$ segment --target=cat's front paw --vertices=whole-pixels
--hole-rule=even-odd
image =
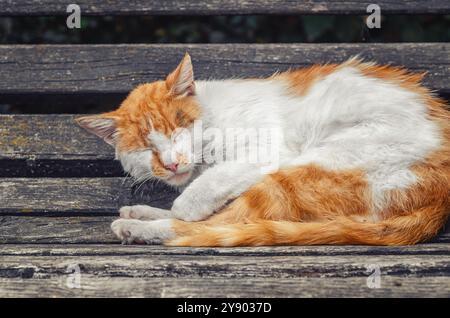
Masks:
[[[141,227],[143,226],[142,221],[129,219],[118,219],[111,223],[111,228],[114,234],[121,240],[122,244],[130,244],[134,243],[141,244],[145,243],[142,236],[142,231]]]
[[[110,225],[113,232],[122,242],[122,244],[130,244],[134,243],[141,244],[147,244],[160,243],[161,240],[172,239],[175,235],[171,224],[171,220],[167,219],[152,221],[144,221],[132,219],[117,219]]]
[[[170,218],[170,211],[162,209],[152,207],[145,205],[134,205],[132,206],[124,206],[119,209],[120,218],[125,219],[149,220],[155,220],[159,219]]]
[[[132,206],[124,206],[119,209],[120,217],[120,218],[127,219],[149,219],[152,215],[152,211],[150,206],[142,205],[134,205]]]

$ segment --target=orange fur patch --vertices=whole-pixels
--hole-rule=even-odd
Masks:
[[[290,85],[290,89],[291,93],[302,96],[306,95],[308,91],[312,86],[315,83],[321,79],[334,72],[340,67],[338,64],[327,64],[323,65],[315,65],[305,68],[287,71],[280,74],[274,76],[274,78],[288,81]]]
[[[370,204],[370,197],[363,171],[356,170],[335,172],[327,170],[314,165],[282,170],[267,177],[260,183],[251,188],[242,195],[246,202],[249,209],[258,214],[260,219],[299,221],[326,220],[339,215],[364,215],[368,212]]]
[[[152,147],[148,138],[150,131],[154,129],[170,138],[175,129],[189,127],[201,114],[200,108],[194,97],[188,94],[177,95],[172,88],[180,75],[180,65],[175,71],[171,73],[165,81],[157,81],[152,83],[140,85],[134,89],[122,103],[117,110],[97,116],[100,118],[114,119],[116,131],[117,149],[121,152],[126,152],[147,149]],[[152,169],[155,176],[163,178],[167,176],[168,172],[164,167],[160,159],[158,152],[154,149],[152,161]],[[181,163],[185,163],[187,158],[179,158]],[[190,57],[187,56],[183,61]]]
[[[200,108],[195,99],[189,96],[179,98],[172,96],[166,86],[165,82],[160,81],[149,84],[143,84],[134,89],[117,110],[107,114],[116,119],[118,133],[120,137],[118,147],[120,151],[130,151],[145,148],[150,146],[147,136],[152,128],[170,137],[173,131],[178,127],[186,127],[192,124],[194,120],[200,116]]]
[[[412,73],[402,67],[398,67],[386,65],[378,65],[370,63],[365,63],[360,61],[356,59],[353,59],[348,62],[343,64],[343,66],[347,66],[354,67],[360,70],[364,76],[380,79],[384,81],[390,82],[400,86],[406,89],[420,94],[427,93],[427,89],[421,86],[420,83],[425,75],[425,73]]]

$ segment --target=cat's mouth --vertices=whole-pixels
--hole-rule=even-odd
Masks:
[[[190,178],[192,174],[192,171],[190,170],[188,171],[178,173],[174,173],[172,176],[168,177],[165,181],[170,184],[173,185],[181,185],[187,182]]]

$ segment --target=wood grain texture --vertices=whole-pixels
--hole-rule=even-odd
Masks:
[[[439,297],[450,297],[450,244],[434,244],[400,247],[336,246],[232,248],[171,248],[159,246],[81,245],[22,245],[0,245],[0,297],[258,297]],[[370,265],[378,266],[381,274],[380,288],[372,289],[367,286],[368,278],[371,273]],[[73,272],[70,268],[76,265],[81,270],[80,288],[69,288],[67,282]]]
[[[74,161],[81,160],[90,160],[94,161],[103,160],[112,161],[114,158],[114,149],[99,138],[89,133],[76,124],[75,119],[76,118],[84,115],[0,115],[0,160],[11,159],[23,159],[27,160],[29,165],[33,165],[33,161],[40,160],[70,160]]]
[[[50,244],[81,244],[112,243],[119,243],[110,230],[110,225],[113,220],[117,218],[117,212],[113,212],[114,216],[79,216],[75,217],[53,216],[31,216],[36,214],[31,213],[21,216],[0,214],[0,244],[31,244],[35,243]],[[450,243],[450,232],[448,226],[446,231],[433,240],[438,243]],[[396,250],[399,252],[401,247]],[[66,211],[62,213],[68,214]]]
[[[289,278],[261,278],[257,277],[235,278],[218,278],[190,277],[186,278],[156,277],[123,277],[119,276],[101,277],[94,275],[83,274],[81,280],[81,288],[68,288],[67,283],[70,273],[61,273],[57,275],[49,275],[42,278],[0,278],[0,297],[51,297],[144,297],[167,298],[175,297],[182,298],[210,297],[231,298],[256,298],[263,303],[265,298],[281,297],[285,298],[294,297],[426,297],[450,297],[450,277],[446,276],[418,277],[382,276],[380,289],[369,289],[367,283],[367,277],[334,278],[301,277]]]
[[[0,188],[1,196],[0,211],[13,213],[15,212],[25,214],[32,212],[105,212],[117,211],[118,206],[125,205],[131,201],[131,193],[130,188],[121,184],[125,181],[121,178],[100,178],[96,179],[82,178],[61,179],[53,178],[36,178],[11,179],[5,178],[0,180]]]
[[[164,78],[177,64],[187,50],[191,54],[197,79],[240,77],[255,77],[266,76],[289,68],[306,66],[314,63],[341,62],[357,54],[369,60],[374,60],[383,64],[387,63],[404,66],[415,72],[429,72],[424,82],[427,86],[444,94],[450,93],[450,43],[401,43],[379,44],[368,44],[194,44],[190,45],[172,44],[74,45],[0,45],[0,96],[4,98],[27,94],[102,94],[125,93],[138,84]]]
[[[119,162],[114,160],[114,150],[102,140],[80,128],[74,121],[75,116],[67,115],[0,115],[0,177],[87,177],[91,176],[110,177],[123,176],[123,171]]]
[[[367,277],[368,267],[372,264],[378,266],[384,275],[395,276],[413,276],[417,277],[430,276],[450,276],[450,255],[385,255],[381,257],[377,255],[327,256],[242,256],[236,257],[222,256],[158,255],[123,255],[119,257],[115,255],[96,256],[3,256],[0,265],[0,277],[17,278],[40,278],[64,273],[69,265],[78,264],[83,274],[94,275],[101,277],[119,276],[124,277],[170,277],[174,278],[191,277],[244,278],[248,277],[269,278],[325,277]]]
[[[54,257],[65,256],[81,257],[86,256],[115,256],[119,257],[126,256],[132,256],[139,257],[141,256],[150,257],[154,255],[181,256],[185,255],[201,257],[205,256],[251,257],[306,256],[351,256],[355,255],[359,256],[408,255],[442,255],[446,256],[450,255],[450,243],[430,243],[406,246],[289,246],[247,247],[225,248],[197,247],[193,248],[185,247],[168,247],[160,245],[120,245],[114,240],[116,244],[104,245],[106,244],[71,244],[67,245],[61,244],[8,244],[0,245],[0,256],[25,256],[29,257],[36,256],[52,256]]]
[[[373,2],[368,1],[316,0],[305,1],[285,0],[204,0],[200,1],[194,0],[131,0],[127,1],[113,0],[104,1],[100,0],[79,0],[75,3],[81,6],[82,14],[89,15],[126,15],[130,14],[161,15],[196,15],[239,14],[365,14],[367,6]],[[9,0],[0,7],[0,15],[66,15],[66,9],[67,3],[51,0]],[[383,14],[402,13],[435,13],[442,14],[450,12],[450,4],[445,0],[429,0],[425,1],[417,0],[395,1],[379,0],[375,2],[380,6]]]
[[[82,213],[93,214],[117,214],[117,210],[122,206],[138,203],[144,203],[155,206],[164,207],[169,207],[177,193],[161,183],[150,185],[142,192],[137,192],[133,190],[129,181],[122,178],[8,178],[0,178],[0,214],[13,214],[26,215],[30,213],[48,213],[69,215]]]
[[[77,116],[67,115],[0,115],[0,177],[88,177],[92,176],[109,177],[124,176],[123,171],[119,162],[115,160],[114,149],[97,137],[87,132],[76,124],[74,120]]]
[[[79,216],[81,217],[45,217],[21,216],[2,216],[0,213],[0,244],[20,244],[27,243],[31,244],[42,243],[69,244],[86,243],[119,243],[113,234],[110,229],[110,224],[116,217],[99,216],[91,217]]]

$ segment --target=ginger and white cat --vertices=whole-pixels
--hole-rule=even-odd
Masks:
[[[208,81],[194,81],[194,72],[190,57],[186,54],[180,64],[165,80],[141,85],[134,89],[117,110],[105,114],[82,117],[77,120],[80,125],[113,145],[125,171],[138,180],[159,179],[183,190],[170,211],[143,205],[121,207],[120,218],[110,225],[117,237],[125,243],[146,243],[162,240],[166,245],[185,246],[245,246],[268,245],[352,244],[393,245],[412,244],[433,238],[444,225],[449,213],[450,181],[450,114],[445,108],[445,103],[419,84],[423,75],[409,73],[404,69],[367,63],[352,59],[342,64],[315,65],[311,67],[279,73],[264,79],[239,79]],[[277,129],[282,132],[261,146],[277,145],[278,154],[275,171],[264,174],[261,163],[238,160],[234,158],[205,163],[203,157],[213,142],[197,137],[180,138],[180,127],[189,132],[195,131],[196,123],[223,133],[230,127]],[[200,152],[193,150],[198,143],[202,145]],[[249,143],[241,143],[239,147],[249,147]]]

